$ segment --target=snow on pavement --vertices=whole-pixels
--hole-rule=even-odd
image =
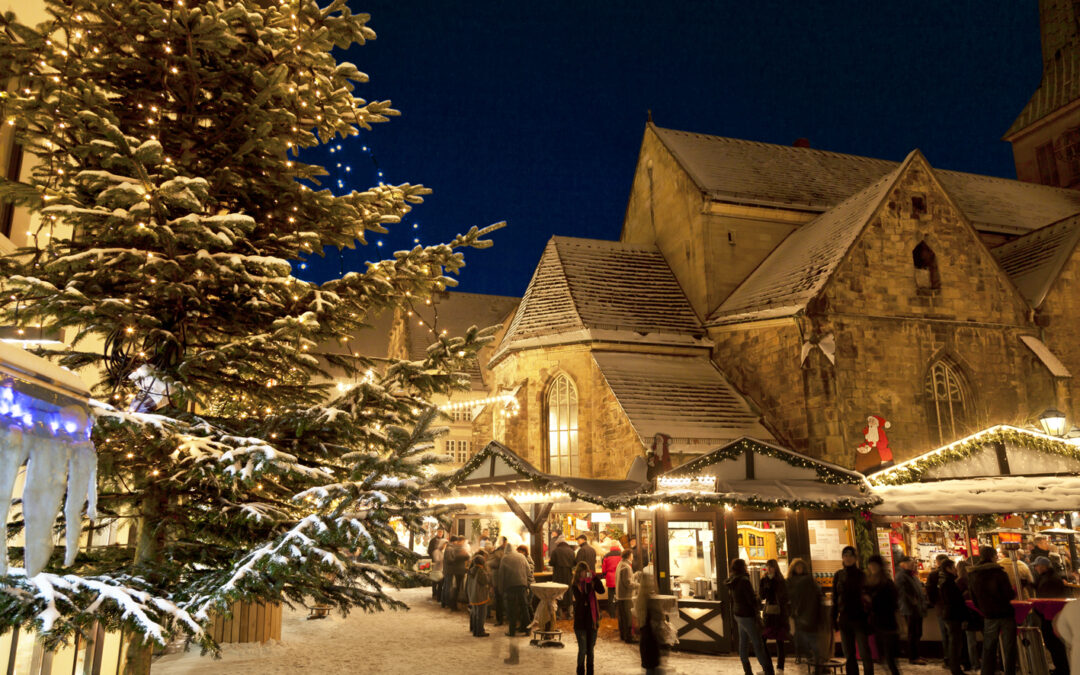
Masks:
[[[393,595],[410,605],[411,610],[373,613],[353,612],[347,617],[336,616],[308,622],[305,610],[283,610],[282,642],[224,645],[221,660],[200,656],[197,650],[164,656],[153,663],[153,675],[239,675],[243,674],[274,675],[303,672],[384,674],[437,672],[450,674],[488,672],[532,674],[575,673],[576,663],[576,644],[572,633],[563,636],[568,645],[562,649],[541,649],[530,646],[524,638],[507,638],[499,627],[487,626],[492,636],[478,639],[469,634],[467,612],[450,613],[431,601],[429,588],[394,590]],[[741,675],[742,669],[737,657],[674,653],[667,660],[665,671],[668,675]],[[637,647],[603,635],[596,643],[596,675],[641,673]],[[943,668],[914,667],[902,662],[901,667],[906,675],[938,675],[946,672]],[[515,646],[519,654],[519,665],[508,665],[504,662]],[[804,671],[790,663],[788,671],[796,674]]]

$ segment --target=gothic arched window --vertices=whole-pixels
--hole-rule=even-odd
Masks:
[[[551,384],[548,390],[546,399],[548,439],[548,469],[550,473],[566,476],[577,475],[579,471],[578,430],[578,399],[575,386],[566,375],[559,375]]]
[[[969,419],[972,412],[972,405],[966,384],[957,366],[946,359],[940,359],[932,364],[927,374],[925,385],[925,394],[930,437],[931,442],[937,441],[941,445],[956,439],[963,435],[969,428]]]

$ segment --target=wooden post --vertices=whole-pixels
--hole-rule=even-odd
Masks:
[[[530,551],[533,558],[535,573],[544,571],[543,547],[542,534],[543,526],[549,516],[553,503],[534,504],[532,508],[532,516],[528,515],[517,501],[504,493],[502,497],[510,509],[521,521],[530,535],[531,544]]]

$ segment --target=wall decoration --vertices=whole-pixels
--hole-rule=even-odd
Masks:
[[[886,430],[890,428],[892,424],[879,415],[870,415],[867,419],[867,426],[862,429],[864,441],[856,448],[857,452],[855,470],[865,473],[871,471],[883,469],[893,465],[893,455],[889,445]]]
[[[657,433],[654,437],[653,445],[647,456],[647,477],[650,482],[661,474],[671,470],[672,466],[669,452],[669,448],[672,438],[671,436],[661,433]]]

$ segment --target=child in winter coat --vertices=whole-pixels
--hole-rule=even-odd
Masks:
[[[485,630],[484,622],[488,612],[488,605],[490,601],[492,584],[490,575],[486,565],[485,555],[477,555],[473,559],[467,575],[466,588],[470,611],[470,629],[474,637],[485,637],[489,635]]]

